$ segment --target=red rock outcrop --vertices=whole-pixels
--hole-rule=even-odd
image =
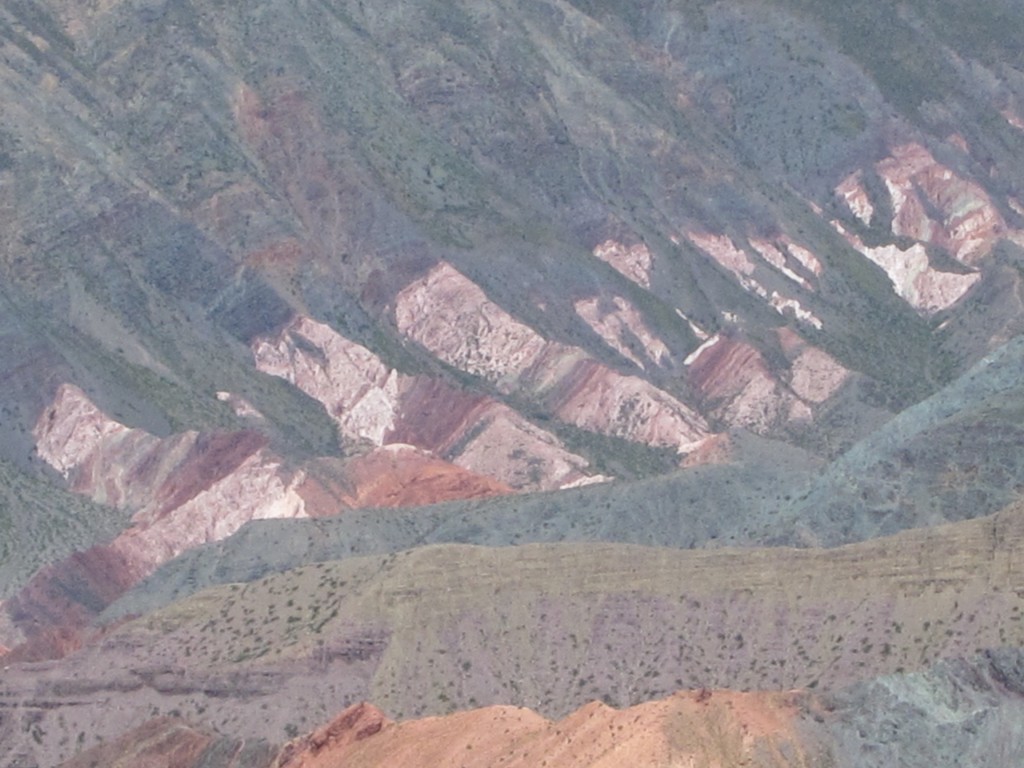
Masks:
[[[283,748],[274,768],[311,768],[318,763],[321,755],[328,756],[337,754],[364,740],[375,736],[385,728],[394,724],[379,709],[364,701],[350,706],[329,723],[308,735],[292,741]]]
[[[267,450],[267,438],[254,431],[210,433],[187,432],[161,439],[139,429],[130,429],[103,414],[76,386],[62,384],[53,405],[40,418],[34,431],[40,456],[65,475],[72,489],[102,503],[135,510],[133,526],[109,545],[131,566],[134,580],[148,574],[160,563],[196,544],[227,537],[249,519],[305,516],[302,501],[293,489],[302,478],[302,473],[284,469],[280,460]]]
[[[495,480],[470,472],[414,447],[395,443],[348,462],[345,467],[345,474],[353,488],[350,494],[342,497],[342,501],[353,508],[417,506],[452,500],[490,497],[514,492],[512,488]],[[299,494],[305,495],[300,487]]]
[[[742,693],[704,690],[679,693],[669,698],[618,710],[595,701],[554,723],[528,709],[498,706],[394,724],[366,704],[350,708],[328,727],[293,745],[308,743],[301,752],[286,751],[279,768],[380,768],[399,765],[408,768],[491,768],[498,765],[514,768],[533,768],[546,765],[561,768],[631,768],[650,765],[706,765],[724,768],[810,766],[818,755],[814,744],[803,743],[796,718],[809,703],[801,693]]]
[[[252,346],[257,368],[284,378],[323,404],[345,437],[379,446],[395,443],[414,445],[475,474],[493,478],[500,487],[508,486],[520,490],[548,490],[574,484],[589,477],[587,460],[568,451],[557,437],[528,421],[511,408],[489,397],[470,393],[429,377],[398,374],[368,349],[343,337],[326,325],[300,316],[273,337],[256,339]]]
[[[103,608],[166,561],[192,547],[229,536],[250,519],[307,516],[304,501],[295,488],[304,480],[304,472],[284,469],[280,460],[267,450],[267,438],[253,431],[200,434],[188,432],[163,438],[120,424],[103,413],[74,384],[61,385],[52,405],[41,414],[34,431],[39,456],[64,475],[72,489],[100,503],[135,511],[130,527],[110,542],[75,554],[38,572],[21,592],[3,606],[37,653],[58,652],[77,642],[54,641],[64,630],[74,637],[76,628],[85,626]]]
[[[773,372],[759,351],[751,344],[737,337],[730,337],[719,334],[707,340],[686,359],[691,384],[700,391],[715,417],[732,426],[739,426],[761,433],[782,422],[811,418],[814,406],[822,403],[835,394],[850,375],[849,371],[828,354],[808,343],[792,330],[784,328],[778,331],[781,346],[789,361],[789,369]]]
[[[578,364],[561,380],[548,397],[548,401],[559,418],[582,428],[656,446],[673,447],[682,452],[690,451],[709,435],[708,427],[700,415],[673,397],[642,379],[623,375],[593,361],[587,360]]]
[[[750,343],[716,334],[687,358],[689,380],[701,393],[716,417],[733,426],[741,426],[761,433],[784,419],[792,406],[794,398],[782,388],[760,353]]]

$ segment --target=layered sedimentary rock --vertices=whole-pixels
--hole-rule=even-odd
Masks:
[[[583,350],[548,340],[492,302],[480,288],[448,264],[442,263],[397,295],[395,314],[399,330],[450,364],[489,380],[505,392],[521,391],[541,397],[558,418],[583,429],[659,446],[673,446],[686,451],[709,434],[701,416],[671,395],[642,378],[621,374],[591,359]],[[620,346],[622,325],[631,325],[648,339],[636,316],[628,313],[605,327],[595,316],[597,327],[613,332]],[[656,342],[650,338],[648,352],[660,359],[663,354]]]
[[[891,228],[894,235],[911,237],[921,242],[938,245],[964,264],[972,265],[985,256],[997,240],[1005,234],[1007,228],[1002,216],[979,184],[961,178],[949,168],[937,162],[932,154],[920,144],[909,143],[893,147],[891,156],[876,163],[875,170],[883,181],[891,198],[893,213]]]
[[[866,226],[871,226],[875,208],[863,183],[863,171],[855,171],[845,178],[834,190],[852,214]]]
[[[1019,233],[1009,227],[997,204],[981,184],[968,178],[936,160],[932,152],[920,143],[909,142],[891,147],[889,155],[868,168],[852,172],[835,189],[835,193],[852,215],[864,226],[888,226],[894,238],[909,238],[917,242],[910,244],[895,242],[866,244],[860,236],[838,221],[832,225],[862,254],[883,269],[889,277],[897,294],[920,312],[930,314],[950,308],[962,299],[982,276],[978,270],[983,260],[1002,238],[1018,241]],[[927,248],[938,249],[967,267],[957,271],[936,269]],[[864,178],[872,173],[888,195],[887,201],[874,200]],[[876,215],[882,202],[892,214],[891,221],[879,222]],[[970,148],[962,137],[954,136],[951,140],[963,154],[970,155]]]
[[[981,277],[977,272],[964,273],[941,271],[932,267],[925,246],[918,242],[904,249],[895,243],[872,247],[866,246],[860,238],[848,231],[838,222],[833,222],[836,229],[845,236],[853,247],[885,271],[892,283],[895,292],[917,310],[930,314],[946,309],[956,304]]]
[[[673,447],[682,452],[690,451],[709,435],[709,429],[701,416],[675,398],[640,378],[621,374],[593,361],[587,360],[574,365],[563,379],[556,382],[546,394],[546,400],[560,419],[581,428],[655,446]]]
[[[135,510],[131,526],[108,544],[97,546],[44,569],[5,608],[26,634],[47,637],[51,629],[83,627],[93,615],[166,561],[195,546],[229,536],[250,519],[307,516],[306,503],[296,488],[305,480],[304,472],[286,469],[280,459],[267,450],[267,439],[255,432],[199,434],[193,431],[161,439],[140,429],[131,429],[102,413],[79,388],[66,383],[60,387],[52,406],[41,415],[35,430],[39,456],[63,474],[72,489],[104,504]],[[49,655],[49,640],[38,643],[35,653]]]
[[[353,508],[389,508],[432,504],[450,500],[483,498],[512,492],[512,488],[489,477],[476,474],[438,458],[430,453],[408,445],[393,443],[344,463],[344,477],[352,489],[340,496],[341,503]],[[300,487],[299,493],[308,499],[305,489]]]
[[[789,369],[778,372],[772,371],[764,358],[753,345],[740,338],[717,334],[706,341],[686,359],[690,378],[715,416],[728,424],[747,428],[757,432],[764,432],[781,423],[794,420],[809,420],[813,414],[813,408],[831,398],[849,377],[850,372],[830,355],[808,343],[791,330],[781,329],[778,333],[783,350],[789,361]]]
[[[495,399],[456,388],[435,377],[402,375],[365,347],[343,337],[327,325],[299,316],[274,336],[255,339],[252,346],[255,362],[260,370],[284,378],[323,404],[344,438],[377,446],[397,443],[414,445],[469,471],[520,490],[551,489],[573,484],[590,476],[587,460],[567,450],[558,438]]]
[[[223,736],[210,729],[199,728],[177,717],[155,718],[107,743],[86,750],[74,758],[61,764],[61,768],[195,768],[270,768],[276,759],[274,746],[263,740],[238,740]]]
[[[346,339],[325,324],[303,317],[298,317],[275,336],[253,340],[252,350],[257,368],[266,373],[284,378],[323,404],[329,416],[338,424],[339,431],[345,438],[368,441],[377,446],[383,444],[385,436],[394,429],[394,422],[398,406],[398,372],[389,368],[367,348]]]
[[[707,400],[714,414],[724,422],[758,431],[763,431],[783,419],[790,409],[793,400],[792,396],[784,392],[756,348],[740,340],[715,335],[688,357],[687,362],[690,378]]]
[[[921,669],[936,660],[1024,642],[1020,564],[1014,555],[1024,534],[1024,514],[1018,505],[993,517],[922,530],[835,549],[736,549],[685,551],[616,545],[532,545],[516,548],[436,546],[385,556],[316,563],[254,581],[214,588],[112,629],[94,644],[54,665],[10,665],[0,684],[1,700],[20,703],[21,717],[36,718],[45,734],[40,749],[54,757],[68,752],[61,738],[104,714],[104,691],[117,690],[125,718],[92,726],[105,738],[142,723],[154,709],[217,723],[230,718],[229,735],[247,738],[287,735],[288,725],[327,722],[339,701],[371,700],[398,719],[493,703],[528,705],[557,718],[596,698],[626,707],[685,688],[791,689],[804,687],[832,689],[888,673]],[[34,743],[13,720],[3,736],[25,746]]]
[[[1020,715],[1024,702],[1020,650],[1002,649],[937,663],[924,671],[884,676],[833,691],[739,692],[715,689],[676,692],[670,696],[619,710],[595,701],[554,722],[524,707],[493,706],[462,711],[445,716],[395,722],[370,703],[354,703],[324,725],[277,748],[263,740],[244,741],[210,733],[177,718],[158,717],[62,764],[61,768],[144,765],[153,768],[387,768],[395,765],[437,768],[565,766],[572,768],[632,768],[659,765],[708,765],[723,768],[884,768],[896,764],[922,768],[981,768],[1016,765],[1022,751]]]
[[[442,263],[401,292],[396,299],[395,318],[398,330],[459,369],[493,382],[504,392],[512,392],[519,379],[534,365],[546,350],[548,342],[529,326],[517,320],[487,297],[479,287],[447,263]]]
[[[789,377],[788,383],[791,390],[807,404],[816,405],[823,403],[833,396],[850,377],[850,371],[843,366],[833,357],[822,350],[810,344],[789,329],[779,329],[778,336],[783,350],[790,362]]]
[[[795,318],[819,330],[823,329],[823,321],[805,307],[796,296],[780,294],[778,290],[765,288],[764,279],[758,275],[763,267],[753,261],[752,256],[726,235],[697,231],[691,231],[686,234],[688,240],[731,274],[745,290],[765,301],[781,314],[791,313]],[[751,248],[760,255],[765,263],[803,289],[814,290],[808,278],[797,274],[789,264],[789,260],[777,245],[759,238],[752,238]],[[809,270],[816,276],[821,273],[820,263],[812,253],[783,238],[779,243],[792,257],[794,264],[805,270]]]

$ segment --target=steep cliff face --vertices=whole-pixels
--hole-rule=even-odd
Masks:
[[[548,342],[530,327],[516,319],[490,300],[479,287],[448,264],[441,264],[403,290],[396,299],[395,320],[398,330],[455,367],[494,383],[505,393],[513,391],[521,378],[547,352]],[[559,348],[556,354],[570,352]]]
[[[850,371],[825,352],[809,344],[794,332],[783,329],[777,336],[790,367],[774,372],[755,346],[741,339],[718,334],[708,339],[686,359],[689,376],[705,399],[706,406],[716,418],[729,425],[744,427],[755,432],[767,432],[781,424],[811,421],[815,408],[836,394],[850,375]]]
[[[964,264],[973,265],[990,252],[995,242],[1006,233],[1007,228],[1002,216],[980,185],[961,178],[949,168],[939,163],[925,147],[912,143],[893,147],[891,156],[880,161],[875,167],[889,194],[893,215],[891,226],[893,234],[936,245]]]
[[[835,226],[839,232],[845,236],[853,247],[883,269],[890,279],[897,294],[917,310],[930,314],[946,309],[957,303],[980,278],[978,273],[963,274],[936,270],[931,266],[926,247],[919,242],[904,249],[896,244],[868,247],[855,235],[848,232],[837,222]]]
[[[300,316],[287,326],[275,337],[255,339],[252,349],[256,367],[262,371],[285,379],[323,404],[329,416],[337,423],[340,434],[349,440],[364,440],[376,446],[382,445],[386,434],[393,430],[398,406],[399,374],[387,368],[381,360],[369,350],[346,339],[326,325]]]

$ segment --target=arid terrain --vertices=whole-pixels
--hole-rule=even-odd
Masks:
[[[1024,21],[1015,0],[817,3],[806,0],[529,0],[403,0],[374,7],[358,0],[273,0],[249,5],[203,0],[9,0],[0,18],[0,768],[290,766],[1015,766],[1024,762],[1020,542],[1024,526]]]

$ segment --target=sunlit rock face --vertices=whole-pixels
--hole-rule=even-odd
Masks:
[[[399,331],[425,347],[446,362],[462,370],[495,383],[503,391],[513,391],[518,380],[544,353],[549,343],[535,331],[492,302],[479,287],[448,264],[442,263],[401,292],[396,299],[395,318]]]
[[[802,400],[802,404],[794,404],[793,416],[810,414],[810,408],[823,403],[837,393],[850,376],[851,372],[830,355],[822,350],[810,344],[789,329],[779,329],[778,336],[783,350],[790,362],[788,384],[793,393]]]
[[[653,263],[653,258],[647,246],[641,243],[629,246],[612,239],[608,239],[596,246],[593,251],[594,256],[606,262],[626,278],[645,288],[650,288]]]
[[[893,285],[893,290],[911,306],[922,313],[931,314],[949,308],[959,301],[981,277],[979,272],[959,273],[940,271],[932,267],[924,245],[917,243],[905,249],[893,244],[869,248],[855,235],[845,230],[840,223],[834,221],[834,226],[843,234],[854,248],[885,271]]]
[[[577,313],[610,347],[642,369],[652,366],[668,366],[671,362],[671,355],[665,343],[655,335],[635,306],[621,296],[615,296],[609,299],[594,297],[577,301],[574,306]]]
[[[708,435],[702,417],[682,402],[643,379],[618,373],[590,358],[583,350],[544,338],[490,301],[481,289],[449,265],[442,264],[398,294],[395,313],[398,329],[450,364],[494,382],[502,391],[518,391],[542,397],[559,419],[583,429],[658,446],[675,446],[684,449]],[[595,324],[608,335],[630,329],[629,324],[649,340],[648,353],[660,358],[664,355],[662,348],[645,329],[636,313],[623,311],[605,322],[584,303],[582,313],[595,317]],[[622,336],[614,335],[617,344],[622,344]]]
[[[575,367],[571,373],[560,381],[550,400],[559,418],[581,428],[655,446],[674,447],[681,451],[690,450],[708,436],[709,431],[702,417],[677,399],[639,378],[622,375],[590,360]]]
[[[716,335],[688,358],[689,379],[701,393],[715,416],[731,426],[741,426],[757,432],[764,432],[784,419],[794,401],[793,395],[785,390],[773,375],[759,352],[751,345],[743,341]]]
[[[350,508],[388,508],[426,505],[450,500],[484,498],[513,492],[511,487],[493,479],[470,471],[438,458],[429,452],[402,443],[392,443],[349,461],[345,466],[346,492],[340,494],[339,501]],[[308,490],[300,487],[299,492],[309,502]]]
[[[689,380],[701,393],[714,416],[729,425],[743,427],[759,433],[766,433],[776,426],[791,421],[804,421],[812,417],[814,407],[826,401],[836,393],[850,375],[849,371],[830,355],[808,343],[792,330],[783,328],[778,331],[780,343],[789,363],[788,369],[773,371],[761,353],[751,344],[741,339],[717,334],[706,341],[686,359]]]
[[[784,295],[776,289],[769,290],[765,285],[765,275],[761,271],[770,268],[793,283],[793,294],[800,290],[814,291],[813,279],[821,275],[822,269],[820,262],[814,254],[785,237],[779,239],[776,243],[760,238],[750,238],[751,254],[727,236],[700,231],[691,231],[686,234],[689,241],[732,275],[746,291],[766,302],[782,315],[790,314],[800,321],[820,330],[824,327],[823,321],[804,306],[796,295]],[[760,256],[760,263],[754,260],[753,252]]]
[[[458,712],[442,717],[392,722],[377,708],[364,702],[351,706],[326,725],[286,746],[279,759],[281,768],[330,768],[344,764],[372,766],[401,765],[411,768],[489,768],[498,765],[520,768],[549,765],[565,768],[622,768],[646,765],[710,765],[732,768],[747,766],[766,768],[813,764],[823,750],[801,731],[799,719],[810,698],[804,693],[705,691],[683,691],[671,696],[619,710],[594,700],[555,722],[525,707],[493,706]]]
[[[870,226],[875,210],[868,193],[863,183],[863,171],[857,171],[847,176],[834,190],[852,214],[866,226]]]
[[[487,396],[472,394],[430,377],[404,375],[389,367],[370,350],[342,336],[327,325],[299,316],[274,336],[254,340],[252,347],[256,367],[265,372],[285,379],[323,404],[343,438],[380,447],[398,442],[416,446],[473,473],[494,479],[499,485],[524,490],[548,490],[575,483],[589,476],[587,460],[567,450],[557,437],[535,425],[509,407]]]
[[[322,403],[344,437],[368,441],[375,445],[382,445],[386,434],[394,428],[394,421],[398,408],[398,373],[388,367],[370,350],[345,338],[326,325],[305,317],[298,317],[273,337],[256,339],[253,343],[252,350],[257,368],[263,372],[283,378]]]
[[[961,178],[949,168],[940,164],[924,146],[913,143],[893,147],[891,156],[879,162],[875,168],[888,190],[893,210],[892,233],[898,236],[906,236],[941,247],[964,264],[973,265],[988,253],[993,245],[1007,230],[1004,220],[986,192],[977,184]]]
[[[710,409],[714,417],[731,427],[741,427],[764,434],[781,424],[794,421],[807,421],[813,417],[814,407],[836,394],[851,374],[837,359],[809,343],[791,329],[781,328],[777,333],[780,345],[788,363],[788,367],[774,372],[757,348],[740,338],[719,334],[711,337],[686,357],[685,364],[689,381],[701,394],[706,407]]]
[[[920,143],[910,141],[892,146],[885,157],[872,165],[852,172],[835,187],[836,199],[860,225],[876,230],[870,239],[848,218],[831,224],[857,251],[883,269],[892,282],[894,292],[921,314],[928,315],[954,307],[981,279],[984,259],[1002,239],[1020,242],[1020,232],[1011,228],[990,193],[981,184],[937,160],[931,151]],[[946,138],[947,145],[973,161],[972,148],[961,134],[954,132]],[[964,266],[955,270],[935,264],[935,255],[946,254]],[[880,226],[892,232],[889,241],[878,242],[877,230]],[[1006,200],[1009,207],[1015,211],[1012,199]],[[866,182],[869,177],[875,180],[874,187]]]

